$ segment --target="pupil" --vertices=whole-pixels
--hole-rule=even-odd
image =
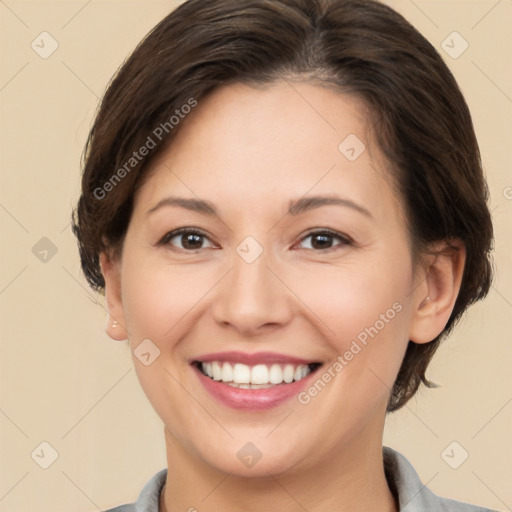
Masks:
[[[193,234],[187,234],[189,235],[184,235],[184,237],[185,243],[182,243],[183,247],[193,249],[197,248],[201,246],[201,235]],[[198,245],[194,245],[195,242]]]
[[[313,247],[318,248],[329,248],[331,245],[330,235],[315,235],[313,238]],[[320,240],[320,244],[316,244],[315,241],[317,241]]]

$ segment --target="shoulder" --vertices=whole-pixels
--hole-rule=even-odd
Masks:
[[[395,490],[399,502],[400,512],[497,512],[490,509],[481,507],[438,496],[427,488],[421,481],[418,475],[408,460],[398,452],[388,447],[384,447],[383,450],[385,470],[390,487]]]
[[[134,503],[130,504],[127,504],[118,506],[114,508],[109,509],[102,512],[134,512],[136,511]]]
[[[167,469],[163,469],[155,474],[145,485],[141,491],[135,503],[124,504],[104,511],[102,512],[159,512],[159,499],[162,488],[165,483],[167,474]]]

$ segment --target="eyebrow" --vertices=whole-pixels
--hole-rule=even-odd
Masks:
[[[203,200],[197,199],[193,199],[174,197],[167,197],[158,202],[155,206],[148,210],[147,214],[150,214],[165,206],[176,206],[184,208],[193,211],[211,216],[217,215],[216,210],[212,203]]]
[[[323,206],[332,205],[348,207],[372,219],[372,214],[364,207],[350,200],[337,197],[338,196],[323,196],[315,196],[303,197],[289,202],[289,208],[287,213],[294,216]],[[217,210],[213,204],[204,200],[191,198],[167,197],[158,202],[155,206],[148,210],[147,214],[151,214],[163,207],[169,207],[176,206],[210,216],[217,216]]]
[[[337,197],[338,196],[312,196],[308,197],[303,197],[295,201],[290,201],[288,213],[292,215],[296,215],[322,206],[331,205],[342,206],[354,209],[358,212],[363,214],[368,217],[372,218],[371,213],[364,207],[350,200]]]

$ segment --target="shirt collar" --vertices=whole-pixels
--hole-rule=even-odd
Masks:
[[[422,482],[411,464],[403,455],[389,447],[383,447],[383,455],[385,474],[390,488],[398,502],[400,512],[416,512],[450,510],[490,510],[471,506],[460,503],[463,508],[452,509],[444,507],[443,503],[455,505],[452,500],[443,500],[429,490]],[[159,512],[159,499],[161,491],[166,481],[167,469],[162,469],[147,482],[135,503],[135,512]]]

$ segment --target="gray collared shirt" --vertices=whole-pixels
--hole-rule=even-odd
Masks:
[[[386,475],[391,489],[398,498],[400,512],[498,512],[491,509],[472,505],[445,498],[439,497],[423,485],[415,470],[406,458],[398,452],[388,447],[383,447],[383,451]],[[104,512],[159,512],[159,497],[166,480],[167,469],[163,469],[153,476],[146,484],[140,493],[135,503],[123,505],[110,509]]]

